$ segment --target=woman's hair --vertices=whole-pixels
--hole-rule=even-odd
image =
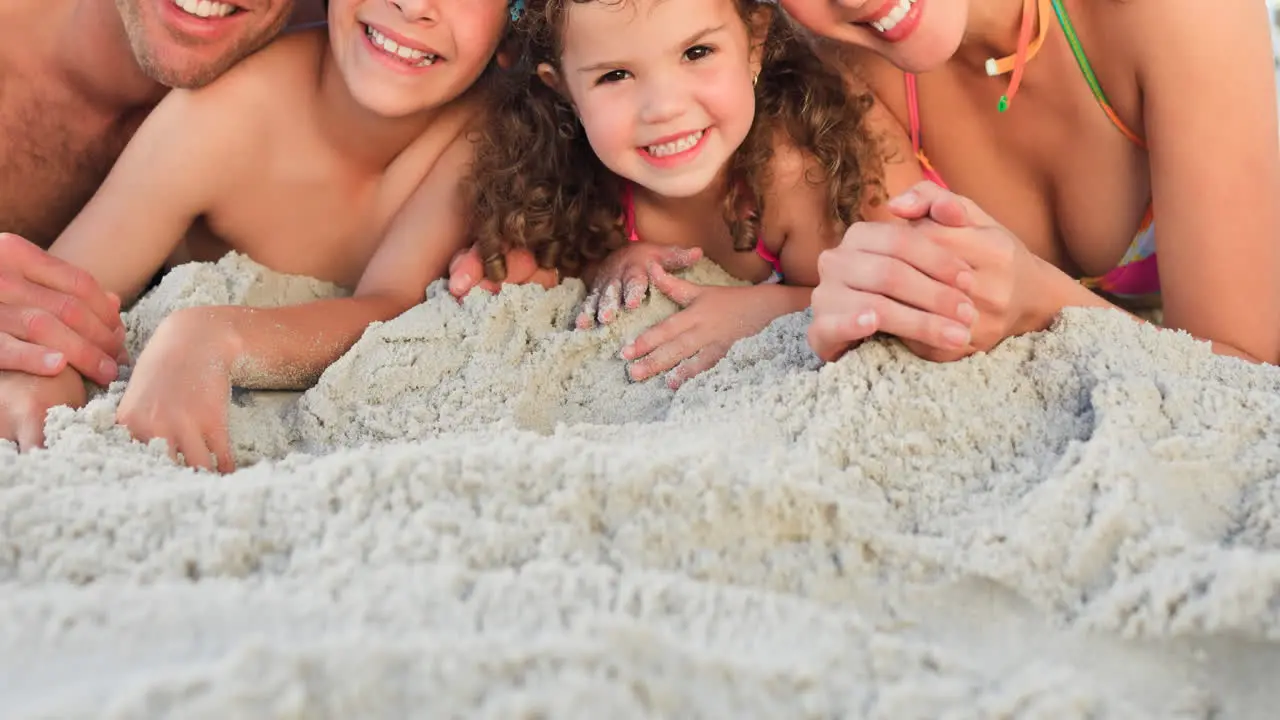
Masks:
[[[575,275],[626,242],[622,182],[595,155],[570,103],[535,75],[540,62],[559,68],[565,17],[570,2],[631,2],[635,0],[532,0],[513,29],[513,68],[495,83],[490,116],[478,137],[472,178],[475,207],[474,237],[489,280],[505,280],[504,252],[518,247],[530,250],[540,266]],[[856,222],[864,200],[881,197],[881,170],[875,142],[863,126],[863,117],[873,102],[869,94],[852,94],[838,70],[822,61],[812,45],[773,4],[754,0],[734,0],[749,29],[755,12],[771,13],[756,89],[756,115],[746,139],[729,160],[729,191],[722,208],[737,250],[754,249],[766,200],[764,193],[776,138],[782,136],[817,163],[806,179],[826,184],[829,217],[846,225]]]

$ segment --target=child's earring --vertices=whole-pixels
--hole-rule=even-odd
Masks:
[[[510,19],[512,23],[517,22],[524,12],[525,0],[512,0],[510,7]]]

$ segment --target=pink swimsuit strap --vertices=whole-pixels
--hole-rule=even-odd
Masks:
[[[638,242],[640,239],[638,235],[634,206],[634,197],[631,183],[625,183],[623,191],[623,201],[625,229],[629,242]],[[780,260],[777,255],[771,252],[759,238],[755,247],[755,252],[763,259],[780,275],[782,272]]]

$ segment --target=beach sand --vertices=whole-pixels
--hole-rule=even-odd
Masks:
[[[1273,717],[1280,689],[1280,370],[1217,357],[1187,336],[1136,324],[1117,312],[1069,310],[1050,331],[1010,340],[991,353],[944,366],[920,361],[892,341],[871,341],[839,362],[820,367],[805,344],[806,313],[785,317],[739,346],[714,370],[673,393],[659,381],[630,385],[616,354],[623,341],[674,309],[660,297],[605,331],[569,331],[582,285],[572,281],[554,290],[508,287],[497,298],[478,291],[459,305],[433,285],[426,303],[372,330],[307,393],[237,393],[231,419],[242,470],[224,477],[174,468],[160,448],[131,443],[111,421],[121,382],[80,410],[56,409],[49,421],[50,450],[24,455],[0,445],[0,718],[714,717],[718,718]],[[165,312],[201,303],[275,304],[335,294],[331,286],[272,274],[237,256],[177,269],[127,317],[134,354]],[[710,282],[724,277],[701,265],[693,274]]]

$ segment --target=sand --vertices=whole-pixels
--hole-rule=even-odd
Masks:
[[[373,329],[307,393],[237,393],[231,421],[242,470],[224,477],[175,468],[160,448],[131,443],[111,419],[123,382],[78,411],[56,409],[48,424],[50,450],[24,455],[0,444],[0,718],[714,717],[718,718],[1273,717],[1280,691],[1280,370],[1217,357],[1187,336],[1136,324],[1115,311],[1067,311],[1050,331],[1011,340],[991,353],[946,366],[922,362],[888,339],[869,342],[840,362],[820,367],[805,344],[806,313],[785,317],[737,347],[716,369],[673,393],[659,381],[630,384],[616,355],[623,341],[674,309],[658,297],[608,330],[568,330],[583,288],[574,281],[556,289],[508,288],[497,298],[478,291],[459,305],[433,285],[425,304]],[[237,256],[178,269],[127,317],[134,353],[167,311],[200,303],[276,304],[336,294],[334,287],[272,274]],[[694,277],[723,281],[712,267],[698,266]]]

